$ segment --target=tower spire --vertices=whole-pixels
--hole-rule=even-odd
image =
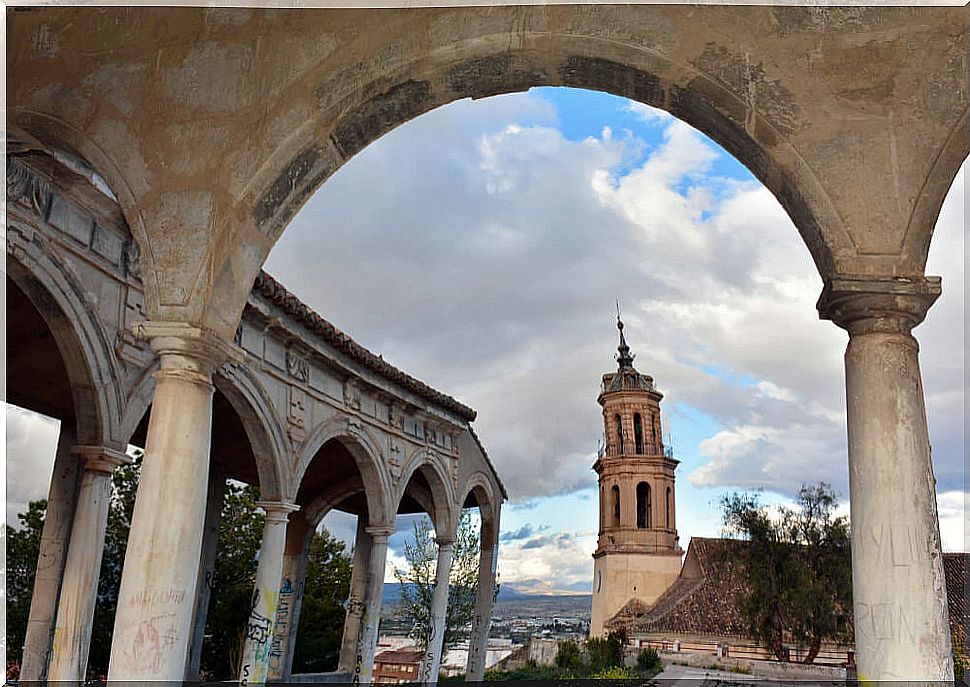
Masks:
[[[619,345],[617,350],[619,354],[616,359],[619,365],[619,370],[633,369],[633,362],[635,355],[630,353],[630,348],[626,343],[623,331],[624,326],[621,319],[619,307],[617,299],[617,327],[619,331]]]

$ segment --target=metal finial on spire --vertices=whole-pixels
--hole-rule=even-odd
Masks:
[[[621,319],[619,307],[617,299],[617,327],[619,331],[619,343],[618,350],[619,354],[616,358],[620,370],[629,369],[633,369],[633,361],[636,356],[630,353],[630,349],[625,340],[623,330],[624,326]]]

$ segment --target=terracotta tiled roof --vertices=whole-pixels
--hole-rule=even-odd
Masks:
[[[746,588],[746,583],[736,556],[731,555],[730,548],[747,546],[747,542],[736,540],[692,537],[681,573],[672,586],[658,598],[652,606],[644,610],[639,599],[633,599],[606,623],[608,629],[625,626],[631,634],[663,632],[682,634],[703,634],[730,637],[745,637],[746,627],[739,610],[740,601]],[[963,628],[963,636],[967,637],[970,630],[967,578],[970,557],[969,553],[944,553],[943,557],[946,582],[951,632],[959,625]]]
[[[401,648],[403,649],[388,650],[378,654],[375,658],[375,663],[420,663],[425,653],[415,649]]]
[[[733,563],[730,555],[721,555],[727,547],[745,544],[734,540],[692,537],[680,576],[668,590],[662,594],[650,608],[625,621],[617,616],[610,619],[608,626],[626,625],[631,632],[673,632],[687,634],[706,634],[741,637],[745,636],[745,624],[738,609],[738,601],[744,586],[744,579],[737,564]]]
[[[362,365],[401,387],[454,413],[470,423],[476,418],[476,411],[453,398],[435,389],[388,363],[356,342],[348,335],[323,318],[266,272],[261,270],[254,283],[254,290],[278,306],[287,314],[306,326],[323,341]]]
[[[956,627],[959,626],[962,630],[962,636],[965,643],[970,639],[970,603],[968,603],[968,596],[970,592],[968,588],[968,567],[970,567],[970,553],[962,552],[960,553],[944,553],[943,558],[947,595],[948,610],[951,633],[956,634]]]

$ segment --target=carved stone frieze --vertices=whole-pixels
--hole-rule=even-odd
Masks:
[[[308,382],[309,376],[309,364],[305,358],[291,349],[286,350],[286,365],[287,371],[291,376],[299,381],[304,383]]]

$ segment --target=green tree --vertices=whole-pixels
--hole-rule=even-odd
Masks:
[[[200,669],[212,680],[233,679],[238,676],[244,641],[245,631],[250,611],[265,516],[257,510],[256,502],[260,499],[258,487],[238,483],[231,480],[227,482],[219,528],[216,560],[213,572],[208,610]]]
[[[293,665],[293,672],[327,672],[336,670],[339,658],[346,612],[345,603],[349,595],[352,562],[346,552],[344,543],[338,540],[325,529],[314,533],[309,546],[307,570]]]
[[[437,548],[430,519],[421,517],[414,524],[413,539],[405,543],[405,557],[407,564],[405,569],[395,567],[394,574],[401,588],[401,598],[397,613],[398,617],[411,621],[415,640],[420,647],[427,647],[429,639],[431,606],[437,557]],[[473,619],[478,586],[480,543],[479,530],[472,521],[470,511],[460,513],[449,576],[449,593],[443,644],[443,653],[466,637],[468,627]],[[498,584],[493,594],[498,594]]]
[[[40,547],[40,543],[46,507],[46,499],[29,502],[26,512],[17,515],[22,527],[16,528],[6,525],[6,644],[8,661],[19,663],[22,659],[23,647]]]
[[[751,636],[765,644],[779,660],[788,660],[783,641],[789,639],[809,647],[804,663],[813,663],[823,641],[845,641],[851,638],[851,563],[849,523],[845,517],[834,517],[838,499],[828,484],[822,483],[816,486],[801,486],[794,508],[780,507],[778,517],[772,517],[754,494],[732,494],[722,498],[723,519],[727,530],[748,541],[747,546],[733,548],[726,555],[738,556],[747,584],[747,591],[742,599],[741,610]]]

